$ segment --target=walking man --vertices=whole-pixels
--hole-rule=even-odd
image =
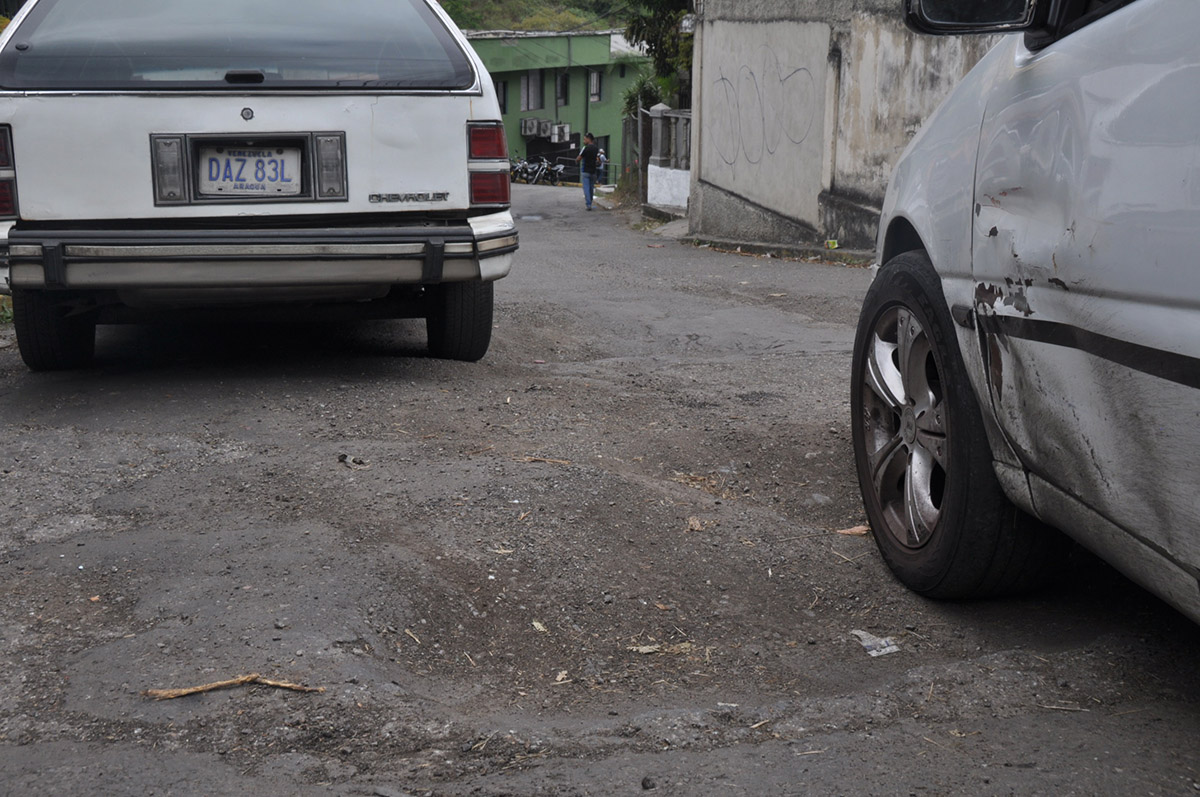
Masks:
[[[599,151],[592,133],[588,132],[584,137],[585,145],[576,159],[576,163],[581,163],[581,179],[587,212],[592,210],[594,189],[598,167]]]

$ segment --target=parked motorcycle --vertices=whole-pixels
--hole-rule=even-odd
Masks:
[[[519,179],[525,179],[530,165],[523,157],[510,160],[510,180],[515,183]]]
[[[510,174],[511,181],[515,182],[519,179],[528,184],[537,184],[543,182],[553,185],[557,185],[563,181],[565,168],[564,164],[551,164],[547,158],[541,156],[533,160],[518,159],[511,161]]]
[[[528,167],[524,175],[526,183],[531,184],[537,184],[547,177],[550,167],[549,161],[544,157],[540,157],[536,160],[528,163]]]

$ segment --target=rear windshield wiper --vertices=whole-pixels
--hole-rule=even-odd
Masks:
[[[225,82],[232,84],[256,84],[263,83],[266,78],[262,70],[231,70],[226,72],[224,78]]]

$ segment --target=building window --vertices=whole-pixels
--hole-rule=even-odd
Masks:
[[[556,83],[556,103],[560,107],[569,105],[570,81],[570,76],[568,72],[562,72],[557,76]]]
[[[542,70],[532,69],[521,76],[521,111],[536,111],[544,108],[543,82]]]
[[[501,114],[506,114],[508,110],[507,81],[494,81],[495,90]]]
[[[589,102],[599,102],[602,98],[602,79],[603,75],[598,71],[589,71]]]

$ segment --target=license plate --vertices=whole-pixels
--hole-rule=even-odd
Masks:
[[[198,179],[199,194],[210,196],[249,197],[291,196],[301,194],[301,154],[299,148],[291,147],[251,148],[228,147],[202,147],[199,152]]]

